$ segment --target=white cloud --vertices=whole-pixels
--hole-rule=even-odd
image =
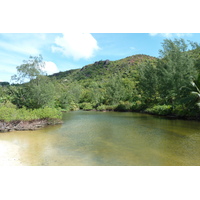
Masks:
[[[55,63],[50,61],[45,61],[45,63],[43,71],[45,71],[48,75],[52,75],[51,74],[59,72],[59,71]]]
[[[169,38],[174,37],[179,37],[190,36],[193,34],[187,33],[149,33],[150,36],[160,36]]]
[[[60,52],[64,54],[65,56],[72,57],[76,60],[83,58],[86,59],[91,58],[96,50],[100,49],[98,46],[97,42],[93,36],[91,34],[87,33],[64,33],[62,37],[56,37],[55,42],[55,44],[58,46],[52,46],[52,51],[55,52]]]

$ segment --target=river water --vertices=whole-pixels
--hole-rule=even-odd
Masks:
[[[76,111],[63,114],[64,123],[60,125],[46,127],[41,130],[33,131],[18,131],[14,132],[0,133],[0,166],[52,166],[183,166],[200,166],[200,122],[179,120],[173,120],[138,113],[98,112]]]

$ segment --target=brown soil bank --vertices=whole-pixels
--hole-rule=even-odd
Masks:
[[[8,122],[0,121],[0,132],[16,131],[31,130],[36,130],[44,127],[48,125],[50,125],[61,124],[62,122],[61,120],[55,119],[36,119],[38,120],[24,121],[14,121]]]

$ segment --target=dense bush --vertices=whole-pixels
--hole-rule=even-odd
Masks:
[[[179,105],[175,106],[175,108],[173,110],[173,114],[178,117],[185,118],[194,118],[198,119],[200,118],[200,114],[199,107],[195,104],[194,103],[193,107],[188,107],[183,105]]]
[[[141,111],[146,109],[146,105],[140,101],[139,100],[134,102],[133,103],[131,107],[131,110],[134,111]]]
[[[36,119],[47,119],[45,118],[54,119],[60,119],[62,118],[62,114],[59,109],[47,107],[44,108],[36,109],[29,111],[30,110],[25,110],[29,113],[30,112],[31,114],[35,116]]]
[[[119,104],[115,109],[115,111],[122,111],[120,112],[126,111],[130,111],[132,106],[132,103],[131,103],[127,101],[125,102],[120,102]]]
[[[21,120],[25,121],[39,119],[60,119],[62,118],[62,114],[59,109],[51,108],[47,107],[38,109],[30,110],[29,110],[24,107],[20,109],[17,109],[13,106],[8,107],[3,105],[1,105],[0,108],[0,120],[8,122],[16,120]]]
[[[167,39],[162,43],[163,50],[160,50],[160,58],[143,55],[136,55],[114,61],[100,61],[86,66],[81,69],[67,71],[58,73],[52,76],[48,77],[40,70],[44,63],[41,56],[37,57],[32,57],[23,64],[17,67],[17,74],[12,77],[13,84],[2,87],[0,85],[0,103],[5,103],[4,108],[1,108],[1,113],[0,118],[7,120],[18,118],[26,119],[40,117],[45,117],[40,108],[44,108],[44,112],[47,107],[62,109],[66,111],[82,109],[87,110],[95,109],[101,111],[145,111],[152,114],[165,115],[174,115],[178,117],[193,118],[199,119],[200,108],[195,105],[200,103],[200,74],[200,70],[199,66],[200,60],[200,45],[193,43],[187,43],[182,39],[175,39],[174,41]],[[22,108],[19,114],[15,106],[11,105],[8,101],[12,102],[18,108]],[[31,110],[24,109],[39,109],[38,112]],[[48,111],[50,116],[54,115]]]
[[[11,108],[15,108],[16,110],[17,106],[13,104],[9,101],[4,102],[6,103],[0,103],[0,109],[2,107]]]
[[[164,115],[168,115],[172,114],[172,106],[170,105],[157,105],[155,106],[151,107],[153,108],[148,108],[144,111],[151,114]]]
[[[117,106],[118,105],[106,105],[106,110],[110,111],[114,111]]]
[[[92,110],[93,108],[92,104],[90,103],[85,102],[85,103],[80,104],[80,108],[84,110]]]
[[[189,114],[187,109],[184,107],[186,106],[179,105],[175,106],[175,107],[173,111],[173,114],[179,117],[185,117]]]
[[[117,105],[101,105],[97,107],[96,110],[101,111],[114,111],[116,109]]]
[[[101,105],[97,107],[96,110],[101,111],[105,111],[106,109],[106,105]]]
[[[79,105],[76,103],[72,101],[73,102],[70,102],[67,106],[66,104],[65,110],[68,111],[74,111],[79,110]]]

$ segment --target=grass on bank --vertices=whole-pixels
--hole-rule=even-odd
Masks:
[[[16,106],[10,103],[5,103],[7,104],[0,104],[0,120],[2,121],[9,122],[17,120],[27,121],[31,120],[42,119],[60,119],[62,118],[62,114],[61,111],[55,108],[51,108],[47,107],[38,109],[31,110],[27,109],[24,107],[20,109],[17,109]]]

